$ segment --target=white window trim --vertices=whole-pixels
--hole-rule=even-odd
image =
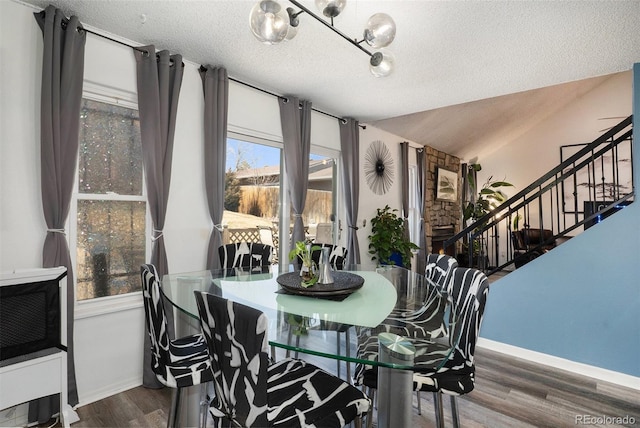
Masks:
[[[409,197],[408,218],[410,236],[410,240],[417,245],[419,244],[418,233],[419,235],[419,223],[422,216],[420,209],[417,205],[418,194],[417,193],[417,165],[409,165],[409,186],[408,193]]]
[[[143,307],[142,293],[138,291],[121,295],[107,296],[79,301],[75,299],[74,319],[89,318]],[[101,85],[88,81],[83,82],[83,98],[138,110],[137,94]],[[74,273],[78,272],[76,256],[77,252],[77,212],[77,204],[78,200],[96,199],[92,194],[83,194],[78,192],[78,162],[76,170],[69,214],[67,221],[67,229],[70,233],[67,237]],[[151,236],[152,224],[148,203],[144,175],[143,171],[142,197],[146,204],[145,237]],[[141,201],[141,196],[110,194],[105,195],[104,200],[123,201]],[[145,260],[149,260],[151,253],[150,239],[145,239]],[[74,292],[77,288],[77,273],[74,278]]]

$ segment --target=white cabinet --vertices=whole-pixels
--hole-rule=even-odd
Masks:
[[[0,367],[0,409],[5,409],[38,398],[59,393],[61,398],[60,409],[60,414],[62,422],[65,427],[78,420],[77,415],[68,404],[67,384],[66,321],[67,317],[66,304],[67,283],[66,278],[66,267],[27,270],[0,274],[0,285],[4,302],[8,309],[14,303],[9,303],[9,289],[4,287],[58,280],[60,315],[60,348],[49,348],[19,357],[15,357],[9,360],[3,361],[3,367]],[[12,329],[12,326],[1,325],[0,328]],[[3,325],[7,321],[5,316],[2,320]]]

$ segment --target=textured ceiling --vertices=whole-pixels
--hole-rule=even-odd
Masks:
[[[494,105],[499,99],[510,105],[520,102],[517,96],[502,96],[628,70],[640,60],[639,1],[358,1],[350,0],[342,14],[335,19],[335,26],[350,37],[360,39],[365,22],[372,13],[385,12],[392,16],[397,24],[397,36],[389,48],[395,56],[396,70],[390,77],[377,79],[368,72],[368,56],[309,17],[302,14],[298,35],[292,41],[272,46],[261,44],[250,33],[247,20],[254,1],[136,0],[26,0],[40,8],[52,3],[69,15],[77,15],[82,23],[98,30],[125,38],[136,44],[153,44],[159,49],[168,49],[197,64],[223,65],[230,76],[280,94],[291,94],[312,100],[315,108],[340,116],[354,117],[362,122],[371,123],[411,140],[436,146],[446,131],[432,125],[448,110],[431,111],[454,105],[488,123],[495,123],[508,110]],[[562,91],[553,96],[547,91],[539,98],[527,91],[529,101],[518,109],[524,117],[535,107],[552,108],[550,97],[561,103]],[[462,126],[448,153],[462,154],[468,137]],[[588,81],[569,90],[577,93],[598,82]],[[492,105],[493,116],[480,106],[485,103]],[[314,2],[306,0],[303,4],[315,11]],[[287,0],[280,0],[284,7],[292,6]],[[474,107],[473,101],[486,100]]]

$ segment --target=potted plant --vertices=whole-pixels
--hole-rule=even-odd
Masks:
[[[478,220],[505,201],[507,200],[507,196],[499,189],[503,187],[513,187],[513,184],[505,181],[494,181],[491,175],[478,191],[474,176],[471,171],[479,172],[482,168],[480,164],[473,164],[468,166],[469,170],[467,178],[472,195],[477,192],[476,201],[465,201],[463,208],[463,222],[466,223],[470,219],[474,221]]]
[[[321,246],[313,246],[303,241],[298,241],[290,252],[289,257],[290,261],[292,261],[297,257],[301,261],[300,274],[302,280],[301,285],[304,287],[308,287],[316,283],[318,279],[316,274],[317,268],[312,258],[313,251],[321,250]]]
[[[482,169],[481,164],[472,164],[468,166],[467,177],[471,194],[477,194],[475,200],[469,201],[463,201],[463,224],[466,226],[470,219],[472,224],[483,217],[508,199],[506,195],[500,189],[504,187],[514,187],[510,182],[493,180],[493,176],[489,177],[478,191],[475,175]],[[473,266],[486,267],[488,260],[485,254],[483,256],[482,242],[478,239],[474,239],[472,245]],[[465,241],[463,244],[463,253],[458,258],[458,263],[462,266],[468,265],[468,249],[469,243]]]
[[[371,260],[377,260],[379,264],[394,264],[403,266],[409,268],[411,265],[412,250],[420,248],[406,238],[406,234],[404,220],[396,215],[397,209],[391,209],[387,204],[383,209],[378,208],[376,216],[371,219],[372,232],[369,236],[369,254],[372,255]]]

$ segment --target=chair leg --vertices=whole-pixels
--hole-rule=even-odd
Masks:
[[[170,413],[167,424],[167,427],[170,428],[179,427],[179,413],[181,402],[180,404],[181,398],[181,388],[175,388],[172,399],[172,405]]]
[[[361,416],[357,416],[353,421],[355,428],[362,428],[362,422],[364,415],[359,415]]]
[[[341,350],[340,336],[340,332],[336,330],[336,349],[337,355],[341,355],[340,348]],[[336,359],[337,367],[337,377],[342,377],[340,376],[341,372],[341,361],[340,359]]]
[[[444,428],[444,422],[443,409],[442,396],[438,391],[433,393],[436,422],[437,428]]]
[[[421,405],[420,390],[416,390],[417,406],[418,411],[418,415],[421,415]]]
[[[376,390],[372,388],[368,388],[369,393],[367,394],[370,398],[372,403],[372,406],[368,414],[367,419],[367,428],[372,428],[373,424],[374,413],[374,409],[377,409],[376,400]]]
[[[450,397],[452,411],[452,415],[453,423],[454,428],[459,428],[460,423],[456,396],[452,395]]]
[[[210,404],[210,399],[208,393],[208,383],[203,383],[205,384],[201,384],[200,391],[200,405],[201,419],[201,423],[200,428],[206,428],[207,424],[208,411]]]
[[[346,356],[350,358],[350,344],[351,346],[349,329],[347,329],[345,333],[345,337],[346,345],[345,343],[346,349]],[[347,379],[349,383],[352,383],[351,374],[350,362],[346,360],[346,365]]]
[[[288,327],[287,345],[290,346],[293,333],[292,332],[292,328],[290,324]],[[285,357],[288,358],[290,357],[290,351],[288,348],[286,351]]]

